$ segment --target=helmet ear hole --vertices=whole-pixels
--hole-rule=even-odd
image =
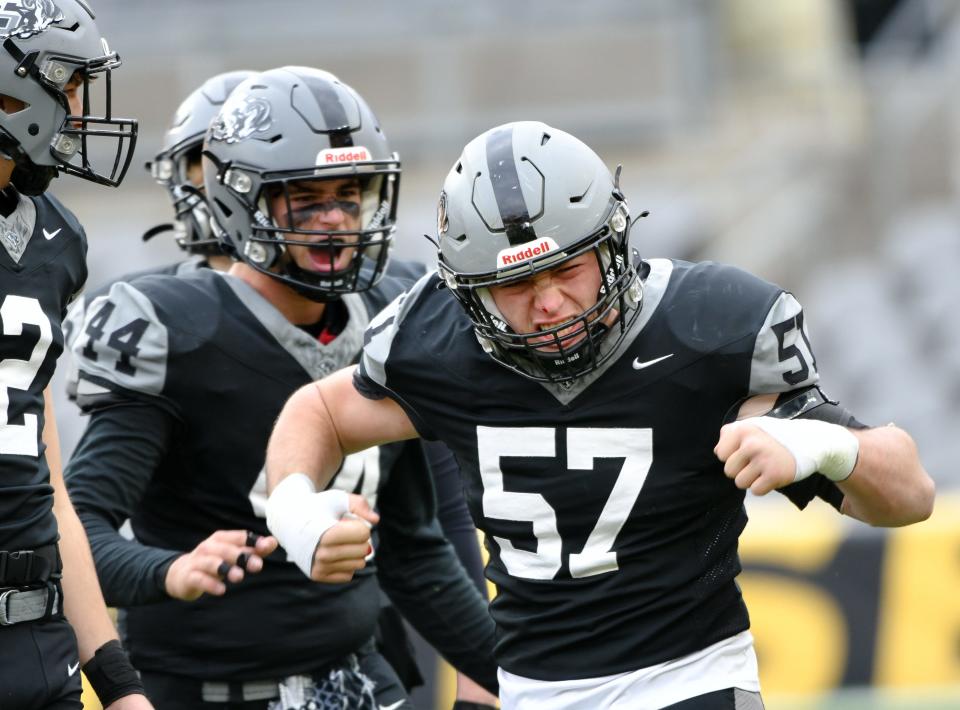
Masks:
[[[233,216],[233,212],[224,202],[217,198],[214,198],[214,202],[222,214],[228,219]]]
[[[0,94],[0,112],[10,116],[17,114],[29,108],[30,104],[23,100],[6,94]],[[39,126],[36,124],[31,124],[31,127],[36,127],[36,132],[30,134],[35,136],[39,131]]]

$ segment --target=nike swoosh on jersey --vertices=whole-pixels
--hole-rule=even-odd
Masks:
[[[635,358],[632,364],[633,369],[638,370],[646,368],[669,358],[673,356],[673,353],[654,359],[643,362],[640,361],[639,358]]]
[[[72,677],[77,671],[80,665],[78,660],[76,663],[72,665],[68,663],[67,668],[68,677]]]
[[[50,232],[43,227],[43,234],[46,240],[51,240],[59,234],[62,230],[62,228],[59,228],[52,232]]]
[[[394,710],[399,707],[404,703],[404,699],[396,702],[389,705],[379,705],[379,710]]]

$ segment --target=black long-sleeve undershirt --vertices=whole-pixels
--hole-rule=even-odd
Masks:
[[[65,469],[65,478],[70,498],[87,533],[104,596],[108,605],[121,607],[142,605],[167,599],[164,581],[169,565],[184,552],[146,546],[122,536],[118,530],[138,507],[173,438],[178,422],[170,412],[149,403],[131,400],[95,410],[74,453]]]

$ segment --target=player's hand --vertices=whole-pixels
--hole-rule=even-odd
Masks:
[[[277,548],[278,542],[273,536],[258,536],[243,530],[221,530],[215,532],[202,542],[192,551],[177,558],[168,569],[165,580],[166,593],[171,597],[191,602],[204,594],[219,596],[226,592],[226,582],[239,583],[247,573],[257,573],[263,569],[263,559]]]
[[[763,495],[794,482],[796,477],[797,463],[791,452],[769,434],[746,419],[728,424],[721,428],[719,440],[714,450],[720,461],[725,462],[724,473],[733,480],[737,487],[744,490],[748,489],[756,495]]]
[[[313,581],[329,583],[342,583],[349,582],[356,571],[366,566],[366,559],[373,551],[371,541],[371,527],[379,521],[379,515],[371,509],[364,496],[349,494],[349,513],[323,533],[315,551],[310,576]]]
[[[154,710],[154,706],[150,702],[145,696],[138,694],[126,696],[119,698],[105,708],[105,710]]]

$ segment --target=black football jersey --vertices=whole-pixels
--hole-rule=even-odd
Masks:
[[[646,262],[642,309],[623,342],[604,366],[568,386],[533,382],[499,365],[483,352],[464,312],[434,273],[425,277],[372,321],[355,385],[367,397],[391,396],[406,410],[422,436],[443,440],[458,457],[471,513],[485,536],[490,555],[487,575],[499,591],[490,608],[499,628],[497,659],[508,672],[543,680],[590,678],[625,672],[684,656],[748,628],[749,619],[734,578],[740,570],[736,541],[745,524],[744,494],[726,477],[713,451],[721,426],[742,399],[754,394],[787,391],[816,384],[818,375],[800,305],[791,294],[738,269],[710,263],[695,264],[658,259]],[[803,508],[818,487],[798,485],[786,493]]]
[[[387,276],[374,291],[341,299],[349,315],[343,331],[327,345],[292,324],[245,281],[202,268],[189,274],[152,276],[113,284],[108,293],[89,301],[87,318],[73,351],[79,367],[78,403],[88,409],[140,401],[167,410],[176,423],[165,453],[132,507],[131,526],[138,544],[159,550],[188,551],[218,529],[244,529],[268,535],[264,515],[266,442],[284,403],[297,388],[356,361],[368,319],[406,286]],[[353,650],[373,635],[380,603],[374,565],[360,571],[349,585],[312,584],[280,551],[267,559],[262,573],[248,576],[221,598],[205,596],[191,603],[165,598],[124,608],[122,618],[130,650],[137,667],[208,679],[235,680],[278,677],[314,669]],[[331,485],[375,499],[407,444],[395,444],[349,456]],[[104,481],[85,451],[86,435],[68,469],[67,483],[80,515],[101,505],[100,498],[132,496],[129,483]],[[125,590],[111,588],[122,580],[103,569],[114,561],[100,557],[96,559],[107,599],[121,597]]]
[[[0,323],[0,471],[0,550],[33,549],[57,540],[57,525],[52,511],[53,493],[42,441],[44,422],[44,391],[52,376],[64,343],[62,324],[68,304],[86,281],[86,236],[78,221],[55,197],[45,195],[36,197],[21,196],[19,205],[9,219],[0,221]]]

